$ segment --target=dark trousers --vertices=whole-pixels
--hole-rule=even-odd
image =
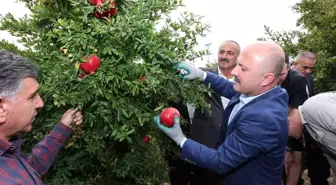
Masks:
[[[221,180],[220,175],[212,171],[195,166],[184,161],[178,158],[175,158],[170,161],[170,168],[171,166],[170,175],[170,181],[171,185],[220,185],[222,181]]]
[[[319,145],[310,135],[307,131],[304,132],[306,139],[306,161],[305,159],[306,166],[308,170],[308,176],[310,179],[311,185],[329,185],[328,181],[327,180],[330,176],[330,167],[329,163],[327,159],[324,155],[323,152],[319,146]]]
[[[322,150],[319,148],[307,148],[307,159],[308,177],[309,177],[311,181],[311,185],[329,185],[328,181],[327,180],[330,176],[330,166],[326,158],[323,154]]]

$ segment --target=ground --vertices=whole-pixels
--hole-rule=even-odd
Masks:
[[[308,171],[307,170],[303,170],[305,171],[302,173],[302,178],[303,178],[305,182],[304,181],[304,185],[311,185],[309,177],[306,175],[308,175]],[[329,181],[329,185],[333,185],[333,173],[331,169],[331,177],[327,180]],[[171,185],[168,183],[164,183],[161,185]]]
[[[302,177],[305,181],[304,185],[311,185],[309,177],[306,175],[308,175],[308,171],[306,170],[305,170],[302,175]],[[333,185],[333,178],[332,169],[331,171],[331,177],[327,180],[329,181],[329,185]]]

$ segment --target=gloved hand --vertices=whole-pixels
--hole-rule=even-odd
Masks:
[[[170,128],[163,125],[160,121],[159,115],[154,117],[154,122],[160,130],[161,130],[173,140],[177,143],[176,144],[182,147],[181,144],[183,142],[188,139],[184,136],[184,135],[181,129],[180,124],[179,117],[177,116],[174,117],[174,123],[173,127],[170,127]]]
[[[181,73],[181,71],[179,75],[183,78],[188,80],[197,79],[202,79],[205,72],[193,65],[185,62],[180,62],[182,63],[175,64],[173,67],[173,69],[179,70],[183,70],[187,72],[187,74]]]

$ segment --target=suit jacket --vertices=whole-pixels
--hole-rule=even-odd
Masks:
[[[276,87],[246,104],[243,108],[239,110],[228,125],[228,118],[234,106],[238,103],[241,94],[236,92],[233,88],[233,83],[218,76],[208,72],[204,83],[210,83],[213,90],[217,92],[231,100],[224,112],[224,119],[222,124],[228,126],[226,133],[221,132],[222,143],[217,150],[209,148],[190,139],[185,142],[182,149],[182,159],[204,168],[210,169],[226,177],[223,181],[223,185],[280,185],[282,176],[284,156],[286,151],[286,147],[288,134],[288,122],[287,117],[288,95],[283,88]]]
[[[313,76],[311,75],[309,75],[306,77],[307,79],[308,90],[309,94],[308,93],[309,97],[315,96],[314,95],[314,83]]]
[[[189,137],[195,141],[200,143],[206,146],[211,148],[215,148],[217,144],[219,137],[220,127],[223,120],[224,111],[220,95],[216,93],[206,94],[205,95],[205,101],[210,104],[211,108],[211,113],[205,109],[201,108],[196,109],[194,114],[190,128],[190,132]],[[218,74],[218,67],[211,69],[201,69],[207,71],[214,74]]]
[[[307,80],[306,77],[299,72],[294,69],[290,69],[288,72],[286,79],[282,82],[281,87],[285,89],[287,92],[289,97],[289,101],[288,103],[290,107],[294,108],[298,108],[298,106],[302,105],[308,98],[306,88],[307,84]]]

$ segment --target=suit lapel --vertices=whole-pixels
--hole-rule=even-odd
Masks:
[[[239,101],[240,93],[237,93],[230,101],[226,108],[224,112],[224,117],[221,126],[220,136],[219,143],[223,143],[226,137],[228,131],[227,126],[228,128],[228,121],[231,113],[234,107]]]

